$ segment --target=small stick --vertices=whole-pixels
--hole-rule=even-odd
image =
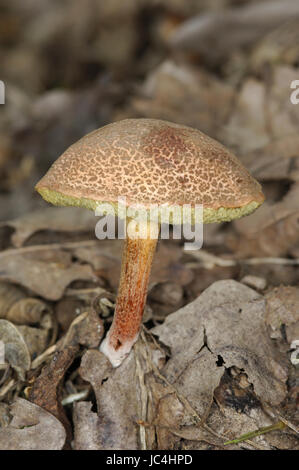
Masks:
[[[260,428],[256,430],[242,435],[238,438],[225,442],[224,445],[237,444],[243,441],[262,435],[275,430],[281,430],[285,428],[286,424],[281,421],[278,422],[272,425],[266,427]]]

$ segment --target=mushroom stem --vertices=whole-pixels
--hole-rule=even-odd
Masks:
[[[138,229],[139,233],[143,232],[143,238],[132,237],[127,229],[127,237],[125,241],[122,260],[120,281],[113,322],[109,331],[106,337],[102,343],[100,349],[108,358],[114,367],[118,367],[129,353],[132,347],[138,338],[140,328],[147,295],[148,285],[152,262],[158,239],[159,227],[157,223],[149,222],[138,222]]]

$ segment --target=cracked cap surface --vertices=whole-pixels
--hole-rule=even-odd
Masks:
[[[246,215],[254,210],[265,200],[260,186],[238,159],[221,144],[198,130],[189,127],[155,119],[126,119],[105,126],[88,134],[67,149],[54,163],[46,174],[36,186],[37,191],[49,202],[56,205],[68,205],[86,207],[94,210],[98,202],[107,202],[116,203],[119,197],[126,197],[126,205],[142,204],[148,207],[152,204],[164,205],[204,204],[204,222],[227,220]]]

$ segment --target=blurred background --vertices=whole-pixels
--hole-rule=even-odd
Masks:
[[[235,152],[263,186],[268,200],[256,214],[232,224],[206,226],[205,245],[215,253],[228,254],[238,258],[263,256],[299,258],[298,231],[299,226],[298,197],[298,142],[299,105],[290,103],[291,82],[299,77],[299,4],[297,0],[267,0],[108,0],[26,0],[0,1],[0,78],[6,85],[6,104],[0,106],[0,219],[2,223],[0,241],[2,248],[10,246],[9,231],[4,222],[47,206],[34,191],[34,185],[55,159],[71,144],[88,132],[113,121],[129,117],[147,117],[164,119],[196,127],[219,140]],[[280,266],[249,267],[245,270],[265,272],[274,285],[281,282]],[[294,284],[299,280],[299,275],[295,266],[283,266],[284,282]],[[220,277],[226,274],[220,266]]]

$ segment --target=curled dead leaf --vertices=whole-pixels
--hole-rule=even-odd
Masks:
[[[0,280],[0,318],[6,319],[9,311],[12,306],[20,300],[25,298],[26,295],[22,288]]]
[[[30,368],[31,363],[30,354],[24,339],[22,335],[14,325],[10,322],[6,320],[0,320],[0,340],[4,343],[5,351],[5,359],[16,372],[21,380],[25,380],[25,374]]]
[[[66,372],[72,363],[76,355],[78,348],[74,346],[69,346],[55,353],[50,363],[44,367],[40,375],[34,382],[29,391],[29,400],[55,416],[63,425],[66,431],[67,440],[70,441],[72,432],[70,424],[61,403],[61,386]]]
[[[28,324],[26,325],[40,324],[44,315],[50,313],[51,311],[50,307],[44,302],[38,299],[34,298],[27,298],[19,300],[12,305],[6,314],[6,318],[13,323],[23,325]]]

